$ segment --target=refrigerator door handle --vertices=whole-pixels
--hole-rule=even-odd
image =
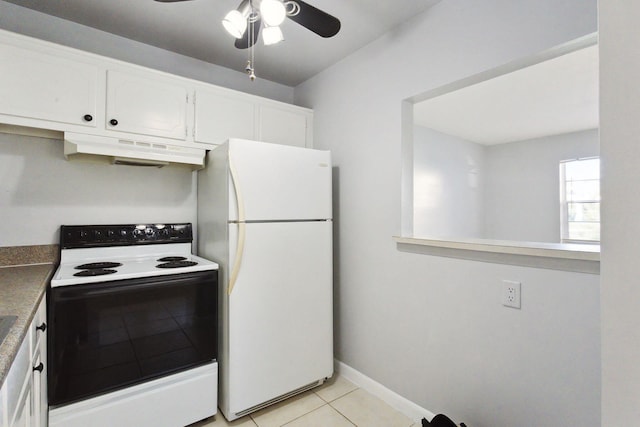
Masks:
[[[235,257],[229,280],[228,289],[228,295],[231,295],[238,276],[241,264],[244,250],[245,234],[245,218],[244,205],[240,186],[235,168],[231,159],[231,152],[229,149],[229,169],[235,193],[238,213],[238,239]]]

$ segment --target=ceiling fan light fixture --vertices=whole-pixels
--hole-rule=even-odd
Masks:
[[[223,25],[226,31],[234,37],[238,39],[242,37],[246,30],[247,26],[247,19],[240,11],[236,10],[231,10],[225,17],[222,22]]]
[[[267,26],[262,30],[263,43],[266,45],[272,45],[284,40],[283,34],[279,26]]]
[[[260,11],[262,18],[266,24],[270,27],[277,27],[283,22],[286,17],[286,9],[284,4],[279,0],[262,0],[260,6]]]

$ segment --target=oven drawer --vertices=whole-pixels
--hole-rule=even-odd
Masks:
[[[217,270],[70,286],[50,288],[49,331],[49,403],[54,406],[68,403],[131,386],[207,363],[217,359]]]

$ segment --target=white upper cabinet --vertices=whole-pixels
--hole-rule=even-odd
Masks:
[[[258,115],[258,133],[257,138],[261,141],[301,147],[312,147],[311,140],[311,125],[312,115],[310,111],[297,107],[291,106],[269,105],[260,105]]]
[[[174,82],[151,73],[132,74],[113,70],[107,70],[107,107],[105,121],[105,129],[113,131],[117,131],[184,140],[187,134],[187,110],[189,89],[178,82]]]
[[[91,127],[96,127],[96,109],[98,84],[100,72],[98,67],[52,55],[6,44],[0,44],[0,106],[0,114],[4,115]]]
[[[312,110],[213,85],[176,76],[0,30],[0,128],[18,133],[40,130],[86,134],[142,143],[165,144],[169,146],[186,146],[196,149],[207,149],[209,144],[220,144],[230,138],[248,139],[304,147],[312,147]]]
[[[199,143],[220,144],[230,138],[250,139],[273,143],[303,147],[312,147],[312,130],[311,125],[313,116],[311,110],[258,97],[219,88],[197,88],[195,95],[195,124],[194,141]]]
[[[253,101],[250,97],[221,90],[207,89],[197,89],[195,100],[195,129],[194,138],[195,142],[219,144],[230,138],[256,139],[254,128],[255,118],[255,106]]]

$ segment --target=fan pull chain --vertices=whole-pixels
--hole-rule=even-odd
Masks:
[[[253,6],[253,2],[250,0],[250,12],[247,18],[248,22],[248,27],[246,32],[247,36],[247,42],[249,47],[248,52],[248,57],[247,64],[244,71],[248,74],[251,81],[255,81],[256,77],[254,67],[254,43],[253,43],[255,28],[254,29],[255,19],[255,14]]]

